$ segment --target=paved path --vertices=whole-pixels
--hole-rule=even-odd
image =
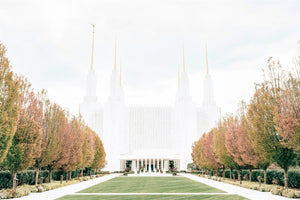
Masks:
[[[190,178],[191,179],[208,185],[224,191],[230,194],[236,194],[247,198],[253,200],[287,200],[291,198],[286,198],[281,196],[275,195],[273,195],[269,192],[262,192],[250,189],[243,188],[241,187],[212,180],[189,174],[179,174],[182,175],[184,177]]]
[[[30,195],[19,198],[14,198],[17,200],[53,200],[58,198],[69,194],[73,194],[78,191],[85,189],[92,186],[108,180],[120,175],[121,174],[112,174],[94,179],[88,181],[84,181],[79,183],[74,184],[63,187],[48,191],[40,193],[31,193]]]

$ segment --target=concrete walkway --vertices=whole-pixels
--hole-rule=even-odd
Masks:
[[[275,195],[273,195],[269,192],[262,192],[237,186],[212,180],[189,174],[180,174],[181,176],[186,177],[188,178],[216,188],[224,191],[230,194],[236,194],[247,198],[253,200],[287,200],[291,198],[286,198],[281,196]]]
[[[44,192],[40,193],[31,193],[30,195],[21,197],[22,198],[14,198],[17,200],[53,200],[66,195],[70,194],[74,194],[74,193],[92,186],[111,179],[120,175],[121,174],[111,174],[105,176],[94,179],[88,181],[84,181],[79,183],[74,184]]]

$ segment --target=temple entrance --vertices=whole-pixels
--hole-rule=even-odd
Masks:
[[[178,168],[179,170],[180,160],[178,159],[174,159],[154,158],[138,158],[136,159],[120,160],[121,167],[121,171],[129,172],[133,172],[135,174],[160,174],[160,173],[164,174],[169,171],[170,172],[177,171]]]

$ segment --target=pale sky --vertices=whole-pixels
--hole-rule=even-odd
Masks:
[[[186,69],[190,78],[191,94],[196,104],[200,105],[202,101],[202,84],[205,73],[205,44],[207,42],[210,73],[214,81],[216,103],[224,113],[235,112],[237,103],[242,100],[249,101],[254,91],[254,82],[260,82],[262,73],[261,69],[270,55],[281,62],[284,67],[293,67],[293,60],[297,52],[297,43],[300,38],[300,1],[260,1],[228,1],[164,0],[156,1],[130,0],[84,1],[0,0],[0,41],[7,46],[7,53],[14,71],[27,77],[36,89],[46,88],[51,100],[70,110],[72,114],[77,114],[79,105],[83,100],[85,93],[85,81],[90,66],[92,31],[91,23],[96,24],[94,67],[96,72],[98,83],[97,95],[100,102],[104,103],[107,99],[109,92],[109,79],[114,63],[114,41],[117,36],[118,45],[117,60],[122,62],[125,96],[127,105],[172,105],[175,101],[178,65],[182,66],[182,45],[184,41],[185,51]]]

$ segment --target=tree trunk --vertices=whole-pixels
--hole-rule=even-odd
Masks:
[[[13,190],[16,190],[17,184],[17,172],[14,172],[13,175]]]
[[[60,184],[62,184],[63,180],[63,175],[60,175]]]
[[[222,173],[222,177],[225,178],[225,168]]]
[[[250,167],[249,170],[249,180],[251,183],[252,179],[252,167]]]
[[[52,169],[50,167],[49,172],[49,181],[51,184],[52,180]]]
[[[40,168],[36,168],[35,181],[35,185],[39,184],[38,183],[39,169]]]
[[[232,179],[232,168],[230,168],[230,179]]]
[[[264,184],[266,184],[267,180],[267,169],[265,167],[264,172]]]
[[[73,179],[72,178],[72,171],[69,171],[69,180]]]
[[[83,169],[82,167],[80,176],[83,177]]]
[[[240,184],[242,184],[241,175],[241,170],[240,169],[236,170],[238,171],[238,179],[240,182]]]
[[[286,169],[284,169],[284,185],[285,189],[288,189],[288,170]]]

